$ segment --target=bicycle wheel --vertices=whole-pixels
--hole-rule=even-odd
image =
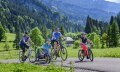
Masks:
[[[36,58],[36,55],[34,50],[30,50],[29,55],[29,60],[31,63],[35,62]]]
[[[19,51],[19,61],[22,63],[26,61],[22,59],[25,57],[23,57],[22,52],[23,51]]]
[[[89,55],[90,61],[93,61],[94,60],[93,53],[91,49],[89,49]]]
[[[56,60],[57,58],[57,53],[56,52],[52,47],[51,51],[51,55],[53,60]]]
[[[85,57],[84,52],[83,50],[79,50],[78,53],[78,57],[80,61],[83,61],[84,57]]]
[[[67,49],[63,47],[63,48],[60,49],[60,54],[63,61],[65,61],[67,58],[68,54],[67,53]]]

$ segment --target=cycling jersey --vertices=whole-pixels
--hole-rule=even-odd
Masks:
[[[86,43],[85,44],[87,43],[87,38],[81,37],[82,43]]]
[[[27,42],[29,39],[29,37],[28,36],[24,36],[22,40],[20,41],[20,45],[24,45],[26,41]]]
[[[26,36],[24,36],[22,40],[20,42],[20,46],[23,51],[24,52],[25,52],[25,48],[27,48],[28,50],[29,46],[24,43],[28,41],[30,37]]]
[[[49,50],[51,48],[51,44],[46,43],[41,47],[44,49]]]
[[[59,40],[59,38],[63,35],[59,32],[53,32],[53,40]]]

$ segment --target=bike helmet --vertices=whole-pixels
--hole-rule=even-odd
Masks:
[[[87,35],[87,33],[83,32],[82,35]]]

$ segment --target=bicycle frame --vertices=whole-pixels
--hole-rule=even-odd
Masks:
[[[88,50],[88,46],[87,48],[86,44],[82,43],[80,45],[86,56],[87,56],[89,55]]]
[[[32,48],[31,47],[28,49],[28,53],[27,57],[29,58],[32,53]]]

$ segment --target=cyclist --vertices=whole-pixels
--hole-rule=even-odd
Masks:
[[[44,49],[45,54],[48,54],[51,58],[50,52],[50,48],[52,48],[51,44],[51,40],[49,39],[47,39],[46,43],[42,45],[43,51]]]
[[[31,47],[32,41],[30,37],[29,38],[28,32],[25,32],[25,33],[21,41],[20,42],[20,47],[22,50],[22,56],[23,56],[22,60],[24,60],[28,57],[26,55],[25,57],[25,53],[26,49],[29,49],[30,45]]]
[[[52,34],[52,42],[51,40],[53,48],[56,49],[57,47],[57,53],[61,45],[58,44],[62,44],[58,42],[60,42],[60,38],[63,37],[61,33],[59,28],[55,28],[55,30]],[[59,46],[58,47],[58,45],[59,45]],[[59,55],[58,54],[58,56],[59,56]]]
[[[89,43],[93,45],[92,41],[89,40],[86,35],[88,35],[86,33],[82,33],[81,40],[81,44],[84,51],[86,51],[87,55],[87,59],[89,59],[88,52],[88,48],[87,44],[89,44]]]

